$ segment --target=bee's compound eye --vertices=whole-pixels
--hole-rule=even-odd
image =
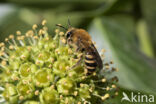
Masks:
[[[69,38],[70,37],[72,33],[70,32],[67,33],[67,38]]]

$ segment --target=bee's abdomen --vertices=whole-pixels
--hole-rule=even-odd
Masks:
[[[87,54],[86,56],[85,54],[85,66],[87,70],[87,73],[85,74],[89,75],[96,71],[97,64],[95,59],[93,55],[91,55]]]

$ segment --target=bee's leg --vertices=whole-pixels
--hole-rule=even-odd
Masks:
[[[71,69],[72,69],[78,66],[78,64],[79,66],[83,58],[83,55],[82,55],[76,64],[71,67]]]
[[[76,52],[82,51],[80,52],[84,53],[84,48],[82,46],[84,45],[81,45],[81,39],[79,38],[78,40]],[[77,63],[70,68],[72,69],[76,67],[76,66],[80,65],[81,62],[83,58],[83,54],[82,54],[79,59]]]

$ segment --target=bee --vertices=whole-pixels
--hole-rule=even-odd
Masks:
[[[69,24],[69,28],[68,29],[59,24],[56,25],[63,28],[66,30],[66,35],[65,35],[67,40],[67,44],[72,47],[75,47],[73,48],[77,50],[75,51],[79,51],[84,53],[84,56],[85,68],[87,72],[85,73],[88,75],[90,75],[95,72],[97,68],[102,70],[103,66],[102,60],[99,54],[92,41],[91,37],[87,31],[86,30],[72,27]],[[82,60],[82,56],[78,62],[78,63]],[[69,22],[67,23],[71,24]]]

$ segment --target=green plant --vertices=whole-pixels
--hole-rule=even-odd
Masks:
[[[86,74],[84,63],[83,59],[80,64],[76,67],[71,69],[72,66],[76,64],[80,57],[80,56],[84,54],[80,52],[76,52],[74,48],[70,48],[66,42],[65,33],[56,28],[54,37],[51,37],[48,32],[48,28],[46,27],[46,23],[45,19],[42,23],[42,27],[40,30],[37,25],[33,25],[32,30],[27,31],[25,35],[22,35],[20,31],[16,31],[17,36],[11,35],[5,39],[6,44],[0,42],[0,49],[1,47],[0,56],[1,60],[0,69],[0,83],[1,93],[0,91],[1,102],[9,103],[14,104],[52,104],[50,103],[57,104],[84,104],[91,103],[89,104],[101,103],[107,99],[118,95],[117,88],[115,84],[117,80],[117,77],[114,77],[110,74],[118,69],[113,67],[113,62],[107,63],[106,61],[104,64],[104,68],[88,76]],[[100,56],[103,57],[104,53]]]

